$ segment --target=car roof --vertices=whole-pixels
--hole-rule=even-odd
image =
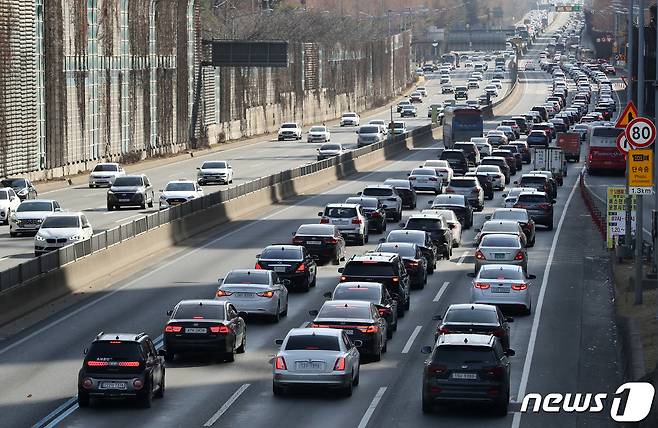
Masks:
[[[371,252],[373,253],[368,253],[360,255],[355,255],[349,260],[351,261],[366,262],[370,261],[375,262],[389,262],[393,261],[396,257],[400,257],[397,253],[377,252]]]
[[[95,338],[94,342],[118,341],[125,342],[137,342],[146,337],[149,337],[144,333],[108,333],[100,332]]]
[[[350,281],[348,282],[342,282],[336,285],[335,290],[339,288],[365,288],[380,289],[380,290],[385,286],[381,283],[375,282],[369,282],[365,281],[361,282],[357,281]],[[411,245],[416,245],[414,244],[408,244]]]
[[[227,303],[226,301],[210,299],[191,299],[187,300],[182,300],[178,302],[176,306],[186,305],[211,306],[223,306]]]
[[[47,199],[30,199],[28,200],[23,201],[20,203],[31,202],[40,202],[51,203],[56,202],[55,200]],[[12,189],[10,188],[2,188],[4,189],[0,189],[1,190]]]
[[[521,176],[521,179],[528,177],[539,177],[548,178],[542,173],[526,173]]]
[[[480,334],[449,334],[447,335],[441,335],[437,343],[437,347],[444,346],[462,346],[467,345],[483,347],[484,346],[491,347],[495,341],[495,336]]]
[[[448,307],[447,311],[454,310],[463,310],[467,309],[478,310],[493,311],[497,311],[496,306],[487,304],[467,303],[461,303],[459,304],[452,304]]]
[[[416,247],[416,244],[414,243],[391,242],[385,242],[383,243],[378,244],[380,245],[384,245],[393,246],[397,248],[401,248]]]
[[[414,219],[424,219],[437,220],[441,220],[442,216],[440,214],[436,213],[414,213],[409,216],[409,220]]]
[[[338,338],[342,335],[343,331],[342,329],[324,328],[293,328],[287,333],[287,337],[294,336],[320,335],[323,336],[330,336]]]
[[[167,185],[173,183],[195,183],[195,181],[194,180],[186,179],[178,179],[176,180],[172,180],[167,183]]]
[[[327,204],[326,207],[339,208],[356,208],[360,205],[359,204],[347,203],[329,203],[331,204]]]
[[[355,201],[357,200],[367,202],[376,203],[379,201],[378,198],[369,196],[351,196],[353,197],[348,197],[347,200]],[[349,202],[352,203],[354,202]]]
[[[265,247],[264,250],[266,249],[279,248],[283,250],[301,249],[304,247],[303,246],[287,244],[273,244]]]
[[[519,195],[519,197],[523,195],[539,195],[544,196],[548,195],[544,192],[537,191],[536,190],[532,192],[528,191],[521,192]]]
[[[416,235],[421,235],[421,233],[424,237],[427,233],[425,231],[417,230],[404,230],[399,229],[389,232],[389,236],[392,234],[397,234]]]

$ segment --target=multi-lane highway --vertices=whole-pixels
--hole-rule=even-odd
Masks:
[[[219,364],[202,358],[179,360],[167,365],[165,397],[146,410],[122,403],[101,404],[89,409],[78,409],[75,399],[77,374],[85,349],[98,332],[146,332],[160,343],[167,310],[185,298],[212,298],[219,278],[233,268],[252,267],[257,253],[272,242],[287,242],[300,224],[317,222],[317,212],[329,202],[340,202],[371,184],[381,183],[388,177],[402,178],[425,159],[435,159],[443,145],[439,139],[406,155],[311,195],[301,196],[253,214],[247,219],[222,226],[200,240],[190,241],[144,266],[127,279],[118,282],[0,342],[0,413],[3,427],[118,427],[199,427],[206,426],[249,427],[470,427],[552,427],[611,426],[608,418],[594,414],[520,414],[518,401],[526,392],[608,392],[618,383],[614,344],[610,339],[614,328],[607,288],[602,286],[599,267],[602,255],[596,245],[581,245],[598,239],[576,190],[576,179],[583,164],[572,164],[556,201],[554,231],[539,230],[535,247],[529,250],[529,271],[537,276],[531,287],[533,314],[517,317],[511,325],[511,347],[517,351],[512,360],[512,404],[509,415],[500,419],[481,407],[458,406],[430,416],[421,411],[421,382],[424,357],[418,349],[433,342],[436,324],[431,317],[453,303],[467,302],[471,285],[475,228],[464,232],[463,245],[455,250],[452,260],[441,260],[424,290],[412,291],[411,310],[402,320],[381,362],[363,364],[360,383],[351,398],[340,398],[322,392],[295,394],[282,398],[272,396],[272,357],[276,350],[274,339],[283,338],[289,329],[306,325],[311,319],[307,311],[319,308],[339,279],[335,265],[320,266],[317,287],[308,293],[291,293],[289,314],[277,324],[249,320],[247,352],[238,356],[236,362]],[[266,142],[218,155],[233,162],[242,180],[253,163],[264,162],[257,170],[278,169],[309,161],[314,149],[303,143]],[[521,73],[519,100],[510,100],[505,116],[523,113],[545,100],[551,80],[543,71]],[[147,172],[156,183],[181,176],[178,172],[188,167],[192,176],[197,159]],[[100,191],[81,188],[52,193],[65,204],[73,204],[77,193],[94,195]],[[494,200],[487,201],[485,210],[475,215],[476,228],[503,201],[500,191]],[[367,246],[348,246],[349,256],[375,248],[375,238]],[[435,79],[429,79],[430,100],[441,99]],[[433,196],[421,193],[417,206],[422,209]],[[304,149],[306,157],[288,158],[288,154]],[[354,142],[351,130],[345,130],[345,142]],[[491,129],[503,118],[499,117],[485,125]],[[409,121],[417,125],[427,121],[421,118]],[[543,47],[541,39],[530,55]],[[555,25],[565,22],[562,16]]]

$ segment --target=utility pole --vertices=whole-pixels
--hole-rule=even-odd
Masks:
[[[652,223],[653,253],[654,258],[653,265],[654,273],[657,275],[655,279],[658,279],[658,186],[657,182],[658,176],[658,141],[654,141],[654,165],[653,169],[654,177],[654,209],[652,213]],[[655,25],[656,37],[655,53],[656,66],[654,76],[654,123],[658,123],[658,3],[657,5],[657,13]]]
[[[642,304],[642,290],[643,268],[642,254],[643,250],[643,212],[642,195],[636,195],[636,240],[634,273],[635,281],[635,305]],[[638,0],[639,9],[638,22],[638,83],[638,116],[643,117],[645,113],[644,103],[645,99],[645,75],[644,71],[645,47],[644,27],[645,7],[645,0]]]
[[[628,81],[627,86],[627,102],[633,101],[633,83],[634,31],[634,0],[628,0],[629,4],[628,12],[627,33],[627,55],[626,60]],[[632,211],[632,197],[629,188],[629,172],[630,164],[628,155],[626,155],[626,181],[625,192],[626,196],[625,201],[625,226],[624,245],[626,249],[625,254],[632,254],[632,221],[631,217]]]

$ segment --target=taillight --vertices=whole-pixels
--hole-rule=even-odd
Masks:
[[[475,258],[479,260],[484,260],[486,259],[484,255],[481,251],[482,250],[477,250],[475,254]]]
[[[337,244],[338,241],[334,238],[325,238],[324,241],[324,243],[329,244]]]
[[[340,278],[340,282],[345,282],[347,281],[347,277],[343,275]]]
[[[287,367],[284,358],[280,356],[277,356],[275,362],[275,368],[278,370],[287,370]]]
[[[398,278],[400,277],[394,276],[392,278],[392,282],[394,283],[398,283],[400,279]]]
[[[440,334],[447,334],[451,333],[450,329],[446,328],[448,327],[443,327],[438,330],[439,335]]]
[[[378,313],[379,311],[380,316],[384,316],[390,311],[386,308],[378,308]]]
[[[522,251],[518,251],[515,257],[515,260],[524,260],[525,256],[523,252]]]
[[[140,364],[140,362],[136,361],[123,361],[118,363],[118,366],[123,367],[138,367]]]
[[[371,217],[374,218],[379,218],[381,217],[379,213],[380,212],[375,211],[371,213]]]
[[[480,190],[481,189],[475,188],[470,192],[472,193],[479,194]]]
[[[303,243],[303,239],[299,237],[294,237],[292,242],[296,245],[301,245]]]
[[[274,292],[272,291],[267,291],[265,292],[257,293],[257,296],[262,297],[271,298],[274,296]]]
[[[330,222],[329,218],[323,217],[322,219],[321,217],[320,223],[322,224],[326,224],[330,223]]]
[[[369,333],[367,334],[376,333],[379,331],[379,326],[375,325],[371,325],[369,326],[365,326],[357,327],[358,330],[364,333]]]
[[[214,326],[211,326],[210,329],[211,333],[218,334],[227,334],[229,333],[229,329],[227,326],[223,325],[218,325]]]
[[[411,268],[415,268],[419,266],[419,262],[415,261],[410,261],[406,263],[406,266]]]
[[[504,329],[499,327],[500,328],[496,328],[492,333],[494,336],[498,337],[502,337],[505,335],[505,331]]]
[[[165,333],[178,333],[182,331],[182,326],[176,325],[167,325],[165,328]]]
[[[255,269],[260,270],[264,269],[263,268],[260,264],[260,263],[257,262],[255,265]]]
[[[234,293],[219,289],[218,289],[216,293],[216,297],[225,297],[230,296]],[[256,265],[258,266],[258,264]],[[256,268],[258,269],[258,267]]]
[[[447,367],[443,365],[433,364],[431,364],[427,366],[426,367],[427,374],[434,375],[439,375],[443,374],[447,371]]]
[[[358,218],[353,218],[351,222],[353,224],[362,224],[362,220]]]
[[[344,371],[346,366],[344,357],[340,357],[336,360],[333,371]]]
[[[517,291],[522,291],[527,289],[527,284],[523,283],[519,283],[521,284],[513,284],[511,285],[511,289]]]
[[[305,264],[303,263],[301,263],[297,268],[295,272],[300,273],[300,272],[304,272],[306,269]]]
[[[135,379],[132,382],[134,389],[139,390],[143,388],[144,384],[142,380],[137,378]]]
[[[90,367],[104,367],[109,365],[110,364],[106,361],[97,361],[93,360],[91,361],[87,361],[87,365]]]
[[[444,191],[444,193],[455,193],[454,189],[448,187],[448,189],[447,187]]]
[[[546,203],[541,203],[543,204],[539,204],[538,207],[539,208],[543,210],[547,210],[550,209],[550,205]]]
[[[475,288],[484,290],[490,288],[490,284],[486,283],[482,283],[476,282],[474,285]]]

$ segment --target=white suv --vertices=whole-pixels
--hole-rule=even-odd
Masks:
[[[190,200],[199,198],[205,195],[204,194],[203,190],[199,184],[191,180],[176,180],[168,182],[164,189],[162,189],[159,201],[159,208],[162,209],[181,204]]]
[[[340,121],[340,126],[360,126],[360,118],[358,114],[353,112],[347,112],[342,114]]]
[[[358,245],[363,245],[368,242],[368,220],[359,204],[339,204],[328,204],[323,211],[317,213],[321,218],[320,224],[331,224],[336,226],[341,234],[347,239],[355,239]]]
[[[280,128],[278,132],[278,141],[282,141],[287,139],[302,140],[302,130],[300,126],[296,123],[283,123]]]
[[[92,188],[101,186],[105,186],[109,187],[112,186],[116,178],[120,176],[124,176],[125,172],[121,165],[117,163],[98,163],[91,172],[89,178],[89,187]]]
[[[50,251],[56,250],[62,247],[90,239],[93,234],[93,230],[85,215],[79,212],[56,212],[46,218],[43,222],[35,237],[35,256],[39,256]]]

